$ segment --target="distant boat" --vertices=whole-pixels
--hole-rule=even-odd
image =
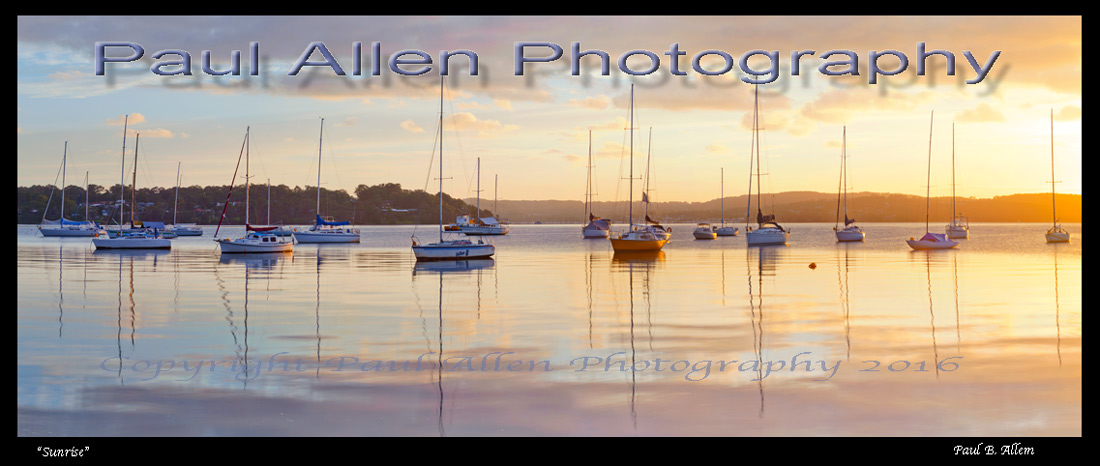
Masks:
[[[708,239],[717,239],[717,234],[716,229],[708,223],[699,223],[693,232],[693,236],[697,239],[707,240]]]
[[[846,228],[840,229],[838,224],[833,227],[838,241],[844,242],[851,241],[863,241],[865,238],[865,234],[859,226],[854,225],[855,219],[850,219],[847,212],[846,167],[846,126],[843,131],[841,162],[841,181],[843,196],[844,224]],[[841,192],[838,192],[838,208],[837,217],[839,220],[840,210],[840,202]]]
[[[775,221],[775,214],[763,216],[761,205],[759,158],[759,129],[760,123],[758,97],[758,85],[754,90],[753,151],[755,155],[758,206],[757,221],[757,228],[746,227],[746,239],[747,245],[785,245],[789,239],[790,231],[784,228]],[[752,165],[755,159],[750,154],[750,185],[747,210],[746,221],[750,218],[748,213],[751,209]]]
[[[106,232],[97,224],[88,220],[88,207],[89,203],[87,183],[87,171],[85,181],[85,220],[79,222],[64,218],[64,200],[65,176],[67,160],[67,140],[64,147],[62,166],[61,203],[60,214],[58,220],[47,220],[45,217],[49,202],[47,204],[47,208],[43,213],[43,219],[38,228],[42,235],[46,237],[95,237]]]
[[[477,190],[478,194],[475,207],[476,215],[459,217],[458,227],[461,232],[469,236],[498,235],[506,235],[511,229],[507,226],[499,222],[494,213],[494,217],[480,218],[480,156],[477,160]],[[494,212],[495,210],[495,195],[494,193]]]
[[[440,158],[439,162],[439,190],[438,195],[440,204],[439,223],[439,242],[421,245],[414,234],[412,241],[412,250],[417,261],[489,259],[495,252],[495,247],[490,243],[485,243],[480,239],[475,243],[467,239],[457,240],[443,240],[444,231],[443,218],[443,201],[442,180],[443,162],[442,158],[443,134],[443,93],[444,77],[441,76],[440,93],[439,140]]]
[[[194,224],[180,224],[176,223],[178,207],[178,197],[180,185],[180,174],[181,162],[178,162],[177,171],[177,186],[175,196],[173,212],[173,219],[172,226],[165,230],[179,236],[201,236],[203,232],[202,228]]]
[[[172,241],[161,236],[159,229],[155,228],[126,231],[122,230],[123,213],[120,208],[119,215],[119,230],[113,235],[99,235],[92,240],[94,246],[98,249],[170,249]],[[124,183],[124,173],[123,178],[120,182],[120,194],[119,207],[124,205],[123,189]],[[136,166],[139,134],[135,141],[135,185],[132,191],[136,190]],[[124,120],[123,158],[122,162],[123,170],[125,165],[125,138],[127,127]],[[131,225],[133,228],[133,214],[134,205],[131,211]]]
[[[926,186],[926,234],[920,239],[915,241],[912,237],[906,242],[910,247],[915,250],[947,249],[956,247],[959,243],[947,237],[946,234],[933,233],[929,232],[928,223],[930,192],[930,175],[932,124],[930,119],[929,155],[928,156],[928,172]],[[931,117],[934,121],[934,110]]]
[[[720,176],[721,180],[720,185],[720,199],[721,225],[715,230],[716,236],[737,236],[739,230],[737,227],[729,226],[725,226],[724,219],[725,221],[724,212],[724,167],[720,169]]]
[[[215,233],[215,239],[222,253],[277,253],[293,251],[293,243],[268,232],[276,227],[264,228],[257,228],[249,225],[250,200],[248,195],[249,189],[249,165],[250,127],[246,131],[244,147],[246,166],[246,192],[245,219],[246,233],[243,237],[232,239],[225,238],[217,239],[217,229]],[[232,183],[220,218],[224,220],[224,213],[229,204],[229,197],[232,191]],[[218,227],[220,231],[221,219]],[[233,177],[236,178],[236,169]]]
[[[592,180],[592,173],[591,136],[591,130],[589,130],[588,173],[585,198],[585,211],[588,218],[588,224],[581,228],[583,238],[607,238],[610,232],[610,220],[598,217],[591,212]]]
[[[630,186],[628,231],[624,233],[613,233],[608,236],[614,252],[660,251],[669,240],[667,237],[659,237],[654,232],[643,226],[634,225],[632,214],[633,200],[632,196],[633,190],[633,134],[634,120],[633,116],[634,98],[634,87],[632,83],[631,88],[630,113]]]
[[[317,196],[317,212],[314,225],[308,229],[293,228],[293,237],[300,243],[360,243],[360,229],[349,227],[350,222],[345,221],[339,222],[333,221],[333,217],[321,217],[320,212],[320,189],[321,143],[319,137]],[[323,136],[323,117],[321,123],[321,132]]]
[[[945,231],[948,238],[963,239],[968,239],[969,223],[968,218],[959,213],[955,206],[955,161],[954,138],[954,122],[952,125],[952,214],[953,216],[951,222],[945,227]]]
[[[1055,190],[1054,185],[1059,181],[1055,181],[1054,170],[1054,144],[1053,121],[1053,110],[1051,110],[1051,166],[1052,178],[1050,182],[1052,186],[1052,213],[1053,223],[1052,228],[1047,231],[1045,235],[1047,242],[1070,242],[1070,233],[1066,231],[1060,226],[1056,213]]]

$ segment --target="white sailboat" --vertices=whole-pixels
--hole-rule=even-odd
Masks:
[[[838,241],[844,242],[853,241],[863,241],[865,238],[865,234],[859,226],[854,225],[855,219],[850,219],[847,212],[846,165],[846,126],[843,131],[841,162],[841,181],[843,196],[844,228],[840,229],[838,224],[833,226]],[[840,211],[839,204],[841,192],[838,192],[838,208],[837,217],[839,220]]]
[[[1055,180],[1054,171],[1054,144],[1053,121],[1053,110],[1051,110],[1051,170],[1052,176],[1050,182],[1052,186],[1052,213],[1053,223],[1052,228],[1046,232],[1045,237],[1047,242],[1070,242],[1070,233],[1062,228],[1058,222],[1056,212],[1055,191],[1054,184],[1059,182]]]
[[[633,137],[634,121],[633,117],[634,95],[634,84],[631,84],[630,117],[630,186],[628,231],[623,233],[613,233],[608,236],[614,252],[653,252],[660,251],[669,240],[666,236],[662,238],[646,227],[633,224],[632,210],[633,204],[632,191],[633,181]]]
[[[746,226],[746,239],[747,245],[785,245],[789,238],[790,232],[775,221],[775,214],[763,216],[761,206],[759,156],[759,129],[760,123],[758,97],[758,85],[754,90],[753,144],[751,151],[755,153],[758,208],[756,229]],[[750,217],[751,206],[752,166],[754,159],[750,153],[750,176],[748,202],[746,216],[746,222]]]
[[[113,235],[100,235],[92,239],[94,246],[98,249],[170,249],[172,241],[161,236],[159,230],[154,228],[149,230],[141,229],[126,231],[122,229],[123,215],[121,207],[119,213],[119,230]],[[125,137],[127,129],[124,121],[123,162],[122,160],[123,174],[120,183],[120,192],[119,207],[124,205],[123,189],[124,185],[125,149]],[[138,146],[136,137],[135,144],[135,172]],[[135,203],[131,211],[131,226],[133,226],[133,209],[137,207]],[[134,187],[136,191],[136,182]]]
[[[693,231],[693,235],[695,239],[703,239],[701,240],[716,239],[717,235],[716,229],[708,223],[699,223]]]
[[[589,130],[588,173],[586,185],[585,204],[585,212],[587,216],[588,222],[581,230],[583,238],[607,238],[610,231],[610,220],[598,217],[593,214],[591,210],[592,204],[591,200],[592,196],[592,172],[591,135],[591,130]]]
[[[61,202],[60,214],[58,220],[48,220],[44,217],[48,209],[49,201],[43,213],[43,219],[38,228],[41,234],[46,237],[95,237],[106,232],[98,225],[88,219],[88,205],[87,172],[85,182],[85,221],[81,222],[70,220],[64,218],[64,200],[65,176],[67,160],[67,142],[66,140],[63,155],[62,167]]]
[[[921,239],[915,240],[911,237],[906,243],[914,250],[947,249],[956,247],[959,243],[947,237],[946,234],[931,233],[928,228],[928,223],[930,191],[930,175],[931,153],[932,124],[930,119],[929,155],[928,158],[928,171],[926,187],[926,233]],[[934,119],[934,110],[932,113],[932,119]]]
[[[952,214],[953,216],[951,222],[944,227],[948,238],[959,239],[968,239],[969,223],[968,218],[959,213],[955,206],[955,161],[954,138],[954,122],[952,125]]]
[[[443,209],[442,173],[443,169],[442,151],[443,141],[443,89],[444,79],[441,75],[440,94],[439,141],[440,168],[438,197],[440,202],[439,225],[439,242],[421,245],[414,235],[412,239],[412,249],[417,261],[488,259],[495,253],[495,247],[490,243],[486,243],[479,239],[476,243],[467,239],[455,240],[444,240]]]
[[[266,231],[252,227],[249,223],[250,200],[249,195],[249,166],[250,126],[246,131],[245,139],[246,185],[245,224],[247,233],[243,237],[232,239],[225,238],[217,240],[217,233],[220,228],[221,220],[215,232],[215,239],[222,253],[280,253],[293,251],[293,242],[272,234]],[[229,203],[229,196],[228,194],[221,219],[225,219],[223,214]],[[231,196],[232,184],[229,192]],[[236,169],[233,177],[236,178]]]
[[[180,185],[180,176],[181,162],[178,162],[177,171],[177,185],[174,202],[172,225],[165,230],[179,236],[201,236],[203,232],[202,228],[194,224],[179,224],[176,222],[178,209],[178,197]]]
[[[495,213],[493,217],[480,218],[480,157],[477,158],[477,199],[475,203],[476,214],[472,217],[468,215],[459,217],[458,221],[459,231],[469,236],[500,235],[505,235],[510,231],[510,227],[499,222]],[[494,212],[496,211],[494,193]]]
[[[294,228],[292,234],[299,243],[360,243],[360,230],[349,226],[350,222],[345,221],[339,222],[333,221],[331,217],[323,218],[320,214],[320,178],[321,156],[321,141],[319,136],[317,196],[317,206],[315,224],[308,229]],[[323,117],[321,123],[321,133],[323,136]]]
[[[725,220],[724,213],[724,167],[720,169],[721,184],[720,182],[720,207],[721,225],[715,230],[716,236],[737,236],[739,231],[738,227],[730,226],[726,226],[724,220]]]

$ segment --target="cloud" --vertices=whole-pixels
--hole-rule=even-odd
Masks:
[[[581,99],[572,99],[567,102],[566,105],[587,109],[598,110],[606,109],[611,103],[611,99],[604,95],[600,95]]]
[[[495,120],[479,120],[473,114],[466,112],[458,112],[451,115],[446,121],[453,129],[461,131],[473,131],[480,137],[496,137],[503,133],[516,131],[520,127],[513,125],[507,125]]]
[[[956,116],[956,121],[965,122],[998,122],[1007,120],[1001,111],[994,108],[985,103],[979,103],[976,107],[963,111]]]
[[[138,113],[126,115],[120,115],[114,118],[106,120],[106,124],[110,126],[119,126],[137,124],[144,122],[145,118],[142,114]]]
[[[411,120],[407,120],[400,123],[400,127],[405,130],[412,133],[422,133],[425,131],[418,126]]]
[[[1055,119],[1059,121],[1063,121],[1080,120],[1082,115],[1080,107],[1071,105],[1062,108],[1055,113]]]

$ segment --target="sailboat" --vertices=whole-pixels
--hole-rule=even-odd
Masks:
[[[706,240],[707,239],[716,239],[717,237],[716,229],[712,225],[708,223],[698,223],[693,233],[694,238]]]
[[[954,122],[952,125],[952,214],[953,216],[951,222],[944,228],[948,238],[967,239],[969,230],[969,223],[968,218],[959,213],[955,206],[955,162],[954,139]]]
[[[233,239],[217,239],[217,234],[229,203],[229,197],[232,191],[232,183],[224,206],[222,215],[215,233],[215,239],[222,253],[277,253],[293,251],[293,242],[269,233],[266,229],[258,229],[251,226],[249,222],[249,216],[250,206],[248,193],[249,189],[249,163],[250,127],[246,129],[244,149],[246,165],[246,192],[245,219],[246,233],[244,237]],[[236,178],[236,169],[233,177]]]
[[[581,229],[583,238],[607,238],[610,231],[610,220],[595,216],[591,211],[592,204],[591,200],[592,194],[592,172],[591,135],[591,129],[589,131],[588,175],[586,184],[585,205],[585,212],[588,218],[588,223]]]
[[[412,241],[412,249],[417,261],[450,260],[488,259],[495,253],[495,247],[490,243],[485,243],[480,239],[475,243],[467,239],[455,240],[444,240],[443,210],[442,172],[443,168],[442,152],[443,134],[443,93],[444,77],[441,75],[440,94],[440,107],[439,128],[440,168],[438,197],[440,201],[439,226],[439,242],[421,245],[414,235]]]
[[[100,235],[92,239],[93,245],[98,249],[170,249],[172,243],[169,239],[162,237],[157,228],[132,230],[128,231],[122,229],[123,213],[120,207],[119,214],[119,228],[113,236]],[[122,159],[123,176],[120,182],[120,192],[119,207],[124,206],[123,187],[124,187],[125,143],[126,126],[124,121],[123,161]],[[136,167],[139,134],[135,141],[135,173]],[[135,202],[131,211],[131,225],[133,228],[133,209],[137,207]],[[136,173],[134,190],[136,190]]]
[[[756,229],[746,226],[746,237],[747,245],[781,245],[786,244],[791,232],[775,222],[775,214],[763,216],[761,207],[759,155],[759,129],[760,123],[758,97],[758,85],[754,90],[753,147],[752,152],[755,152],[755,163],[757,167],[756,177],[757,183],[758,212],[756,217],[758,225]],[[754,159],[750,153],[750,182],[746,218],[748,222],[751,205],[752,166]]]
[[[647,228],[638,226],[633,224],[632,210],[633,204],[632,191],[633,183],[633,138],[634,120],[633,116],[634,98],[634,86],[632,83],[631,87],[630,108],[630,181],[629,218],[628,223],[630,230],[624,233],[612,233],[609,237],[614,252],[645,252],[660,251],[670,239],[659,237],[652,231]]]
[[[1070,234],[1059,225],[1056,213],[1055,191],[1054,184],[1056,183],[1054,175],[1054,145],[1053,122],[1053,110],[1051,110],[1051,166],[1052,178],[1050,182],[1052,185],[1052,213],[1053,223],[1052,228],[1047,231],[1045,235],[1047,242],[1070,242]]]
[[[725,220],[724,213],[724,167],[720,169],[721,176],[720,191],[720,199],[721,225],[715,230],[716,236],[737,236],[739,231],[737,227],[731,226],[726,226],[724,220]]]
[[[930,119],[929,155],[928,158],[928,171],[926,187],[926,234],[919,240],[915,240],[911,237],[907,242],[910,247],[915,250],[944,249],[954,248],[959,243],[947,237],[946,234],[931,233],[928,229],[928,223],[930,191],[930,176],[932,123]],[[934,119],[934,110],[932,113],[932,119]]]
[[[39,226],[39,231],[46,237],[94,237],[106,232],[96,224],[88,220],[88,205],[87,172],[85,182],[85,191],[86,195],[85,206],[85,221],[79,222],[64,218],[64,200],[65,176],[67,160],[67,140],[64,147],[62,166],[61,203],[60,214],[58,220],[47,220],[45,217],[46,209],[43,213],[43,219]]]
[[[863,241],[865,238],[865,234],[859,226],[854,225],[855,219],[849,219],[847,211],[847,195],[846,156],[846,128],[844,126],[842,142],[841,167],[841,182],[843,195],[844,223],[845,228],[840,229],[838,225],[834,225],[834,230],[838,241]],[[839,220],[840,210],[839,206],[840,202],[841,192],[838,192],[838,208],[837,217]]]
[[[172,226],[165,230],[168,231],[178,236],[201,236],[203,232],[202,228],[194,224],[178,224],[176,221],[178,209],[178,197],[180,185],[180,176],[181,162],[178,162],[177,171],[177,186],[175,196],[173,212],[173,219]]]
[[[315,224],[307,230],[297,228],[293,229],[293,236],[300,243],[360,243],[360,230],[356,228],[346,227],[351,223],[346,221],[339,222],[333,221],[331,217],[323,218],[320,214],[320,191],[321,141],[319,140],[318,160],[317,205]],[[323,136],[323,117],[321,123],[321,133]]]
[[[499,222],[495,216],[491,217],[480,218],[480,157],[477,158],[477,190],[478,194],[475,208],[477,213],[472,218],[468,215],[462,216],[458,219],[459,230],[463,233],[469,236],[492,235],[504,235],[511,231],[509,227]],[[495,195],[494,193],[494,212],[495,210]]]

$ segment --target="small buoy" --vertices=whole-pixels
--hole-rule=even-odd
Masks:
[[[816,269],[816,263],[811,262],[809,265],[809,268],[812,269]]]

